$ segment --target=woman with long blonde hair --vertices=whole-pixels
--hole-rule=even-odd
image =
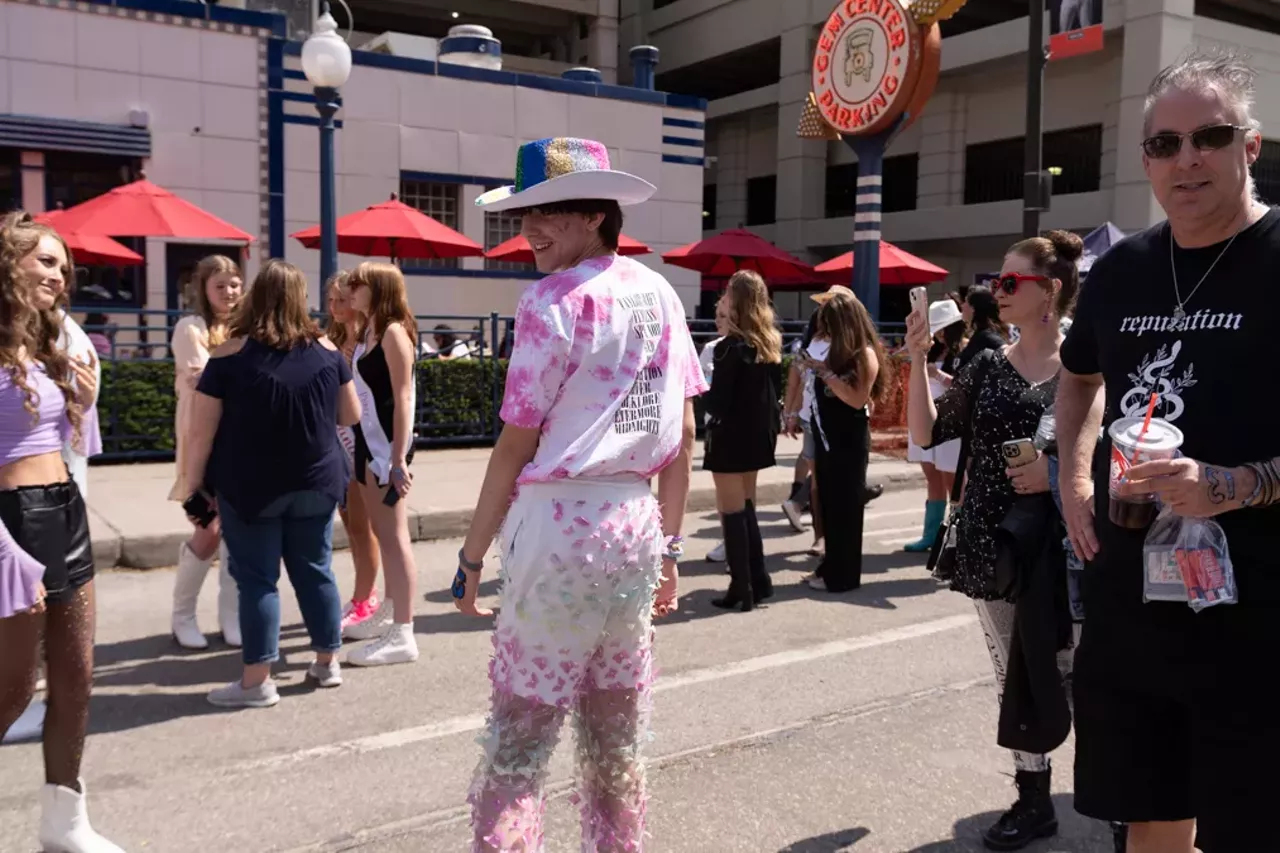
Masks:
[[[350,639],[378,639],[351,652],[347,661],[360,667],[415,662],[419,654],[412,621],[416,576],[405,500],[413,483],[408,468],[413,457],[415,432],[417,327],[408,304],[404,279],[398,267],[387,263],[363,262],[352,271],[347,283],[353,309],[359,314],[363,334],[353,353],[355,383],[363,411],[355,435],[354,478],[362,485],[364,502],[379,546],[384,572],[386,599],[372,617],[347,630]]]
[[[344,633],[374,617],[381,604],[375,588],[381,566],[378,541],[373,531],[361,486],[353,479],[348,488],[344,505],[340,506],[339,513],[346,530],[355,572],[353,594],[343,611],[341,627]],[[327,335],[351,367],[356,346],[361,334],[360,317],[352,307],[349,286],[350,271],[340,271],[331,278],[327,286],[327,305],[329,317]],[[339,425],[338,433],[352,471],[355,465],[355,428]]]
[[[763,545],[754,504],[758,471],[775,465],[775,449],[780,426],[781,366],[782,339],[764,280],[756,272],[738,271],[731,278],[717,308],[724,311],[725,337],[715,346],[711,386],[706,398],[707,420],[704,467],[713,474],[731,580],[727,595],[712,602],[717,607],[747,611],[773,594],[772,583],[765,567]]]
[[[59,234],[20,211],[0,219],[0,739],[29,705],[42,661],[48,677],[48,710],[43,733],[44,785],[40,792],[41,818],[38,841],[44,851],[121,853],[121,849],[92,830],[87,814],[85,784],[80,775],[88,722],[92,678],[95,611],[95,574],[85,502],[61,454],[66,441],[81,439],[84,407],[91,404],[96,384],[93,369],[72,359],[58,342],[64,327],[55,303],[74,269],[69,251]],[[19,847],[29,846],[19,839],[11,839]]]
[[[192,276],[191,291],[194,313],[181,319],[174,328],[170,345],[174,356],[176,405],[175,412],[176,479],[169,495],[170,500],[181,502],[190,496],[195,487],[185,481],[186,446],[193,426],[191,413],[195,390],[212,351],[228,339],[233,314],[245,293],[240,266],[224,255],[210,255],[198,263]],[[219,523],[215,521],[207,527],[194,526],[191,538],[180,546],[173,598],[171,629],[178,644],[184,648],[196,650],[207,648],[208,643],[198,625],[196,611],[201,588],[216,553],[219,557],[218,623],[225,642],[232,647],[241,647],[238,592],[230,573],[228,552],[222,542]]]
[[[825,551],[817,570],[807,582],[811,588],[832,592],[844,592],[858,588],[861,582],[862,542],[865,506],[866,478],[870,449],[868,404],[881,401],[889,391],[890,373],[883,369],[885,350],[869,314],[854,294],[843,287],[835,291],[819,308],[817,337],[829,343],[824,352],[808,351],[800,358],[815,373],[813,417],[816,479],[823,485],[820,507],[825,535]]]

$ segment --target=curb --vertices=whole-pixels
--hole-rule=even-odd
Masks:
[[[185,532],[155,535],[127,537],[104,523],[111,533],[91,539],[95,564],[101,569],[115,568],[137,570],[149,570],[174,566],[180,545],[189,537]],[[472,508],[461,510],[437,510],[410,516],[409,521],[412,541],[419,542],[462,537],[467,533],[472,517]],[[868,479],[883,484],[886,493],[914,488],[924,483],[924,477],[917,466],[908,471],[874,472],[877,461],[873,460]],[[715,489],[708,486],[690,488],[686,513],[700,513],[715,510]],[[791,482],[771,482],[758,485],[757,502],[761,504],[779,504],[789,496]],[[333,532],[333,547],[335,551],[348,549],[348,540],[344,526],[335,521]]]

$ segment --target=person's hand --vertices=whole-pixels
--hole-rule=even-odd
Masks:
[[[1006,473],[1016,493],[1020,495],[1028,495],[1044,493],[1050,490],[1047,458],[1042,452],[1035,461],[1019,467],[1006,469]]]
[[[1118,490],[1121,496],[1137,496],[1154,494],[1177,515],[1186,518],[1209,518],[1238,508],[1254,489],[1254,475],[1249,470],[1210,466],[1192,459],[1182,458],[1136,464],[1128,469]]]
[[[783,427],[783,434],[790,438],[796,438],[802,434],[800,423],[799,415],[790,414],[784,418]]]
[[[925,360],[933,342],[929,329],[928,323],[917,313],[913,311],[907,315],[907,331],[905,344],[913,362],[920,362]]]
[[[1060,482],[1063,515],[1072,547],[1077,557],[1086,561],[1092,561],[1100,551],[1094,523],[1095,513],[1094,486],[1091,476],[1073,476]]]
[[[660,618],[675,613],[678,609],[678,592],[679,570],[676,561],[664,558],[661,582],[656,594],[653,610],[653,616]]]
[[[481,571],[470,571],[460,568],[466,579],[465,593],[461,599],[455,598],[454,603],[457,610],[466,615],[480,617],[488,617],[493,615],[493,610],[486,608],[480,608],[476,603],[481,576]]]
[[[95,366],[96,356],[91,353],[88,361],[77,358],[70,359],[70,365],[74,375],[77,399],[86,409],[96,401],[98,385]]]
[[[390,475],[391,483],[401,498],[406,498],[412,486],[413,478],[404,461],[400,461],[392,465]]]

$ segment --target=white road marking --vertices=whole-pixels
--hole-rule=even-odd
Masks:
[[[970,626],[978,621],[975,614],[960,614],[900,627],[861,636],[809,646],[659,678],[654,689],[658,692],[693,686],[795,664],[808,662],[925,637]],[[482,730],[486,718],[479,714],[455,717],[421,726],[407,728],[238,763],[229,767],[227,772],[232,775],[275,771],[304,761],[370,753]]]

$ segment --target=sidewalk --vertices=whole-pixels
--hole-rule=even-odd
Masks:
[[[175,476],[173,463],[91,467],[88,504],[94,553],[98,568],[118,567],[148,569],[174,565],[179,546],[189,536],[190,528],[178,504],[166,499]],[[415,485],[408,499],[411,533],[416,542],[465,535],[490,453],[487,448],[421,451],[411,466]],[[782,502],[788,495],[799,442],[782,436],[779,441],[776,467],[759,473],[758,500],[761,505]],[[884,484],[886,490],[917,487],[924,482],[918,466],[873,454],[867,482]],[[712,475],[701,470],[701,448],[699,444],[689,499],[689,512],[700,512],[715,508]],[[339,523],[334,528],[334,548],[346,548],[345,532]]]

